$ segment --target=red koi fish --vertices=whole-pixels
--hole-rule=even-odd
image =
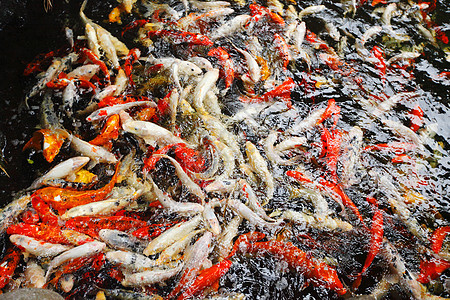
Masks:
[[[291,59],[291,56],[289,51],[289,47],[288,45],[282,36],[276,33],[274,35],[274,45],[278,52],[281,59],[283,63],[283,68],[286,70],[289,63]]]
[[[340,114],[340,108],[336,103],[334,99],[329,99],[327,107],[324,112],[316,123],[316,125],[322,124],[325,120],[333,116],[334,116],[334,122],[333,126],[334,128],[337,124]]]
[[[60,213],[62,213],[66,210],[77,206],[99,201],[104,200],[106,196],[110,193],[115,184],[117,180],[120,163],[118,163],[116,167],[116,171],[110,182],[103,187],[97,190],[77,191],[61,188],[51,187],[47,187],[37,190],[33,195],[40,198],[45,202],[49,204]]]
[[[182,144],[174,148],[175,159],[178,161],[183,168],[194,172],[200,172],[204,170],[206,162],[204,158],[200,154],[199,152],[193,149],[189,148],[186,145]]]
[[[100,69],[103,73],[107,82],[110,82],[110,73],[108,68],[106,65],[94,52],[87,48],[80,48],[79,52],[93,63],[99,66]]]
[[[273,22],[283,27],[285,26],[285,22],[283,18],[278,14],[271,11],[267,8],[263,6],[256,4],[250,4],[249,6],[251,13],[252,18],[249,21],[246,26],[248,26],[250,22],[251,23],[255,23],[259,21],[263,16],[268,15],[272,22]]]
[[[257,103],[268,102],[272,101],[277,98],[279,98],[286,103],[287,108],[292,108],[291,97],[291,91],[295,88],[296,84],[290,76],[288,79],[278,86],[262,95],[258,97],[245,97],[243,96],[239,98],[242,102],[253,103]]]
[[[69,240],[63,235],[59,227],[41,223],[37,224],[38,225],[22,223],[10,225],[7,229],[7,233],[11,235],[14,234],[20,234],[50,243],[61,244],[70,244]]]
[[[202,271],[201,272],[194,281],[176,300],[183,300],[188,299],[198,294],[206,288],[212,286],[216,282],[224,275],[228,272],[232,264],[231,260],[224,260],[209,268]]]
[[[170,99],[172,92],[172,90],[168,92],[164,98],[158,100],[157,107],[160,115],[165,115],[169,112],[170,106]]]
[[[358,274],[353,286],[354,290],[358,288],[361,282],[362,277],[365,273],[378,253],[382,244],[384,231],[383,226],[383,218],[382,211],[378,207],[375,211],[372,222],[371,235],[370,248],[363,267],[362,271]]]
[[[290,170],[286,172],[286,175],[302,183],[313,184],[317,188],[328,193],[332,193],[340,197],[341,201],[345,206],[350,208],[354,214],[358,217],[364,227],[369,230],[365,224],[363,219],[358,209],[351,199],[348,197],[339,185],[328,181],[320,177],[318,181],[318,185],[305,175],[298,171]]]
[[[435,253],[439,253],[442,247],[443,242],[445,238],[450,232],[450,226],[442,226],[444,227],[437,228],[433,233],[431,237],[431,248]]]
[[[313,32],[309,30],[306,31],[305,39],[312,44],[317,46],[319,49],[324,50],[328,53],[334,55],[336,54],[334,50],[330,47],[329,47],[327,43],[322,40]]]
[[[404,153],[412,151],[418,146],[412,143],[398,142],[391,142],[389,143],[379,144],[367,146],[363,148],[363,151],[389,151],[399,155]]]
[[[101,108],[112,106],[119,104],[124,104],[132,102],[145,101],[151,101],[148,97],[142,96],[126,95],[122,95],[120,96],[108,96],[103,99],[98,103],[98,107]]]
[[[39,197],[34,195],[32,197],[32,205],[33,207],[40,217],[40,218],[44,224],[48,224],[52,226],[58,226],[59,220],[57,215],[51,210],[50,206]]]
[[[350,208],[354,214],[358,217],[364,227],[368,230],[368,229],[358,209],[354,203],[345,193],[340,186],[334,183],[326,181],[326,180],[321,178],[320,180],[319,178],[319,183],[321,184],[332,192],[336,194],[340,197],[342,201],[345,206]]]
[[[134,88],[135,84],[132,78],[132,67],[135,62],[140,58],[141,53],[139,49],[138,48],[134,48],[130,50],[129,51],[129,52],[126,58],[125,57],[124,69],[125,73],[128,78],[131,85],[132,87],[133,85]]]
[[[61,72],[57,78],[51,81],[46,84],[47,87],[53,89],[62,89],[66,88],[72,81],[74,83],[76,87],[82,88],[87,90],[90,91],[94,91],[98,88],[95,85],[88,80],[84,78],[69,78],[66,73]]]
[[[10,247],[7,251],[0,263],[0,289],[4,288],[8,283],[13,275],[18,264],[20,260],[21,255],[21,251],[19,250],[15,247]]]
[[[387,68],[383,50],[379,47],[378,46],[374,46],[371,51],[373,55],[377,60],[376,64],[375,62],[375,67],[377,68],[383,81],[383,83],[384,83],[386,75],[386,70]]]
[[[176,143],[178,144],[170,144],[163,147],[157,150],[149,157],[144,160],[144,169],[143,167],[144,172],[149,172],[155,168],[156,164],[159,160],[162,157],[158,156],[154,156],[153,154],[167,154],[171,149],[186,144],[180,143]]]
[[[387,1],[385,0],[373,0],[371,4],[373,6],[375,6],[380,3],[385,4],[387,4]]]
[[[59,152],[61,147],[65,140],[68,136],[66,131],[57,129],[42,129],[35,132],[32,137],[23,148],[23,152],[28,149],[33,149],[38,150],[43,149],[43,155],[46,160],[51,163]]]
[[[153,154],[168,154],[169,150],[173,149],[176,161],[177,160],[185,171],[188,170],[195,172],[200,172],[204,170],[206,162],[199,152],[193,149],[189,148],[183,143],[178,143],[174,144],[171,144],[157,150],[148,158],[144,162],[144,169],[147,173],[153,170],[156,164],[161,157]]]
[[[443,272],[449,268],[450,268],[450,263],[445,260],[435,258],[431,258],[431,260],[429,261],[421,261],[420,266],[420,273],[417,279],[417,281],[422,282],[420,283],[426,284],[435,279],[439,277]]]
[[[119,216],[107,216],[97,217],[82,216],[69,219],[66,223],[66,227],[86,234],[96,238],[98,237],[98,232],[102,229],[113,229],[121,231],[127,231],[133,229],[137,229],[146,226],[147,224],[146,222],[129,217]]]
[[[213,42],[205,35],[188,32],[184,31],[168,30],[160,30],[156,31],[148,31],[148,37],[161,36],[169,38],[173,44],[181,44],[186,43],[190,45],[209,46],[213,46]]]
[[[52,59],[56,57],[62,57],[66,55],[67,55],[67,50],[65,47],[60,49],[37,55],[33,60],[33,61],[28,64],[27,65],[23,73],[24,76],[28,76],[36,72],[40,72],[45,70],[52,62]]]
[[[424,113],[419,104],[416,104],[414,108],[409,112],[410,120],[410,128],[414,131],[416,132],[424,123],[424,121],[423,116],[424,118]]]
[[[225,84],[226,88],[230,87],[234,79],[234,64],[229,54],[226,50],[221,47],[217,47],[219,48],[213,48],[208,52],[208,56],[211,56],[217,58],[223,70],[223,75],[221,76],[225,77]]]
[[[336,291],[339,295],[343,295],[347,292],[342,283],[339,279],[336,270],[332,267],[324,263],[317,260],[289,242],[273,241],[251,243],[245,238],[239,241],[239,244],[235,243],[234,249],[256,254],[262,254],[267,253],[279,259],[288,263],[289,267],[300,272],[315,285],[324,287]],[[258,234],[251,233],[253,234],[252,238],[256,239]],[[264,236],[263,234],[259,234],[259,236]]]
[[[118,114],[115,114],[108,118],[100,134],[92,140],[88,142],[94,145],[101,146],[105,145],[118,138],[119,134],[119,130],[121,129],[120,122],[120,118]]]
[[[121,33],[122,37],[126,32],[135,28],[144,26],[145,24],[150,22],[151,21],[146,19],[142,19],[140,20],[136,20],[132,22],[125,26]]]
[[[322,136],[322,155],[326,157],[328,171],[330,172],[332,181],[336,184],[338,180],[337,175],[337,164],[339,157],[340,150],[342,138],[342,132],[337,130],[332,131],[331,134],[324,126]]]
[[[151,239],[155,238],[161,234],[166,230],[170,228],[178,222],[171,222],[173,223],[161,224],[152,224],[138,229],[132,232],[132,235],[140,239]]]
[[[399,155],[398,155],[393,158],[392,158],[391,162],[395,164],[402,163],[410,164],[411,165],[415,165],[415,162],[413,158],[406,154],[401,154]]]
[[[265,236],[265,234],[260,232],[248,232],[248,233],[240,235],[236,241],[235,242],[231,251],[226,259],[228,259],[235,255],[241,248],[245,249],[246,246],[250,244],[250,242],[254,242],[262,240]]]
[[[36,213],[31,211],[32,210],[27,210],[22,214],[21,219],[24,223],[29,224],[37,224],[40,220],[39,214]]]

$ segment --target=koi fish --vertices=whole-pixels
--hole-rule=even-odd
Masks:
[[[190,244],[192,239],[199,234],[204,232],[206,230],[204,229],[198,229],[200,230],[196,230],[192,231],[162,251],[159,256],[157,260],[158,264],[162,264],[170,261],[171,260],[177,260],[177,256],[180,252],[184,251],[189,244]]]
[[[87,257],[92,256],[104,250],[106,244],[97,241],[93,241],[76,247],[64,252],[52,259],[46,272],[45,278],[48,279],[53,270],[61,265],[67,261],[82,257]]]
[[[24,235],[14,234],[9,237],[11,242],[18,247],[28,252],[37,257],[50,257],[55,256],[62,252],[69,250],[72,247],[63,245],[44,242]]]
[[[336,270],[332,267],[310,256],[289,242],[286,243],[278,241],[273,240],[266,242],[259,242],[251,243],[245,240],[244,244],[248,244],[243,248],[245,252],[257,254],[262,254],[267,253],[285,262],[293,269],[305,275],[314,285],[324,287],[333,290],[339,295],[344,295],[347,291],[338,277]],[[242,239],[240,243],[242,246]]]
[[[160,270],[149,270],[137,273],[134,273],[129,275],[125,275],[125,279],[120,283],[124,286],[145,286],[165,281],[173,277],[178,274],[181,270],[183,266],[182,262],[177,267],[168,269]]]
[[[118,138],[119,134],[120,124],[120,118],[118,114],[115,114],[108,118],[104,126],[99,135],[89,142],[91,144],[98,146],[102,146]]]
[[[413,109],[409,112],[410,120],[410,127],[414,132],[418,132],[417,131],[424,123],[423,116],[424,118],[424,113],[419,104],[416,104]]]
[[[60,163],[51,169],[46,173],[42,176],[34,181],[28,189],[36,189],[46,184],[50,183],[52,180],[64,178],[70,176],[78,171],[85,165],[90,161],[89,157],[74,157]]]
[[[0,288],[4,288],[9,282],[12,277],[19,262],[21,257],[21,251],[17,248],[13,246],[9,248],[8,249],[0,262]]]
[[[61,147],[68,135],[64,130],[57,129],[51,130],[53,129],[41,129],[33,134],[33,136],[27,144],[23,147],[23,151],[31,148],[38,150],[42,148],[44,157],[50,164],[59,152]],[[41,147],[41,141],[43,142]]]
[[[430,239],[431,244],[431,248],[434,252],[438,254],[440,251],[442,247],[443,242],[445,238],[450,232],[450,226],[444,226],[436,229],[433,233]]]
[[[98,237],[98,232],[102,229],[113,229],[121,231],[128,231],[146,226],[146,222],[135,219],[136,218],[121,216],[109,216],[97,217],[82,216],[78,217],[75,217],[66,221],[66,227],[80,232],[85,233],[93,237]]]
[[[274,45],[277,50],[282,62],[283,69],[286,70],[289,63],[292,58],[291,54],[290,53],[288,44],[286,42],[282,36],[276,33],[275,32],[274,39]]]
[[[210,91],[216,84],[217,79],[218,81],[219,75],[219,70],[217,69],[212,69],[205,74],[201,80],[197,85],[194,92],[194,96],[193,105],[196,110],[200,113],[202,114],[206,114],[207,113],[204,107],[204,101],[207,95],[208,91]]]
[[[383,224],[383,215],[380,209],[376,208],[372,221],[371,234],[370,248],[363,267],[362,271],[358,274],[356,279],[353,284],[353,288],[356,289],[360,285],[362,277],[378,253],[383,241],[383,231],[384,233]]]
[[[179,281],[175,287],[167,297],[169,299],[173,298],[180,292],[184,290],[194,282],[195,278],[199,272],[200,268],[212,249],[211,245],[213,234],[207,230],[193,245],[190,249],[185,261],[185,263],[182,269],[182,273],[181,277]]]
[[[98,66],[103,73],[107,82],[110,82],[110,73],[106,65],[93,50],[85,48],[81,48],[80,47],[79,52],[83,55],[93,63]],[[86,26],[90,26],[88,23]]]
[[[26,270],[24,272],[27,287],[38,288],[43,288],[46,282],[45,281],[45,272],[43,268],[34,261],[30,260],[27,264]]]
[[[125,232],[113,229],[101,229],[98,234],[101,240],[111,247],[116,249],[123,250],[127,250],[137,252],[142,252],[145,248],[144,243],[133,236],[128,234]]]
[[[130,50],[128,55],[125,59],[124,69],[125,73],[128,78],[129,82],[130,82],[131,86],[135,86],[135,84],[132,78],[132,67],[135,62],[140,58],[141,53],[139,49],[138,48],[134,48]]]
[[[143,252],[143,254],[149,256],[160,252],[178,240],[197,227],[200,223],[203,217],[199,215],[186,222],[180,223],[167,230],[149,243],[147,247]]]
[[[9,226],[7,230],[7,234],[11,235],[15,234],[24,235],[30,237],[47,242],[57,244],[70,244],[66,237],[64,237],[61,231],[60,227],[40,223],[36,225],[35,224],[17,223]]]
[[[111,191],[115,184],[117,180],[119,163],[116,167],[116,171],[110,182],[103,187],[97,190],[79,191],[68,190],[63,188],[48,187],[38,190],[33,195],[40,198],[45,202],[50,204],[54,208],[60,212],[64,211],[71,208],[89,203],[103,200]]]
[[[225,274],[226,274],[231,267],[232,263],[230,260],[225,259],[209,268],[201,271],[200,273],[192,283],[176,300],[181,300],[188,299],[195,295],[199,293],[216,282]]]
[[[152,260],[145,256],[137,253],[125,251],[110,251],[106,253],[106,259],[114,264],[118,264],[127,269],[127,270],[139,272],[145,271],[150,269],[158,264],[156,260]]]
[[[190,45],[209,46],[213,46],[213,42],[205,35],[188,32],[184,31],[168,30],[159,30],[155,31],[148,31],[148,37],[160,36],[167,37],[171,43],[175,44],[179,44],[186,43]]]
[[[213,48],[208,52],[208,56],[211,56],[217,58],[223,70],[223,75],[221,76],[225,77],[225,88],[229,88],[233,82],[234,78],[234,64],[229,54],[226,50],[221,47],[217,47],[219,48]]]
[[[280,98],[285,103],[288,108],[292,108],[292,104],[290,100],[291,90],[295,88],[296,85],[291,77],[290,77],[282,83],[271,90],[258,97],[251,97],[241,96],[239,99],[243,102],[252,103],[271,102],[275,100],[276,98]]]

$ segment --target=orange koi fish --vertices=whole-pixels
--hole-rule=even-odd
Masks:
[[[249,6],[251,13],[252,18],[248,21],[247,26],[251,23],[255,23],[259,21],[263,16],[268,15],[272,22],[273,22],[283,27],[285,26],[285,22],[283,18],[278,14],[271,11],[267,8],[263,6],[254,3],[249,5]]]
[[[332,181],[337,184],[337,163],[339,156],[342,138],[342,132],[337,130],[332,131],[331,134],[324,126],[321,139],[323,143],[322,146],[322,152],[321,156],[326,155],[327,167],[331,175]]]
[[[151,21],[146,19],[142,19],[140,20],[136,20],[132,22],[125,26],[121,34],[123,38],[124,33],[130,30],[135,28],[144,26],[145,24],[150,22]]]
[[[170,222],[172,223],[162,224],[153,224],[142,227],[132,232],[132,235],[140,239],[151,239],[155,238],[161,234],[166,230],[170,228],[174,225],[178,223],[179,222]]]
[[[422,282],[420,283],[426,284],[435,279],[439,277],[443,272],[449,268],[450,268],[450,263],[445,260],[435,258],[431,258],[431,260],[427,261],[425,260],[420,262],[420,273],[417,279],[417,281]]]
[[[119,134],[119,130],[121,129],[120,122],[120,118],[118,114],[115,114],[108,118],[100,134],[92,140],[88,142],[94,145],[101,146],[105,145],[118,138]]]
[[[354,214],[358,217],[364,227],[368,230],[368,229],[358,209],[354,203],[345,193],[340,186],[334,183],[326,181],[325,179],[320,179],[319,182],[321,184],[332,192],[336,194],[340,197],[342,201],[345,206],[350,208]]]
[[[58,129],[42,129],[35,132],[32,137],[23,148],[23,152],[28,149],[33,149],[38,150],[43,149],[43,154],[45,159],[50,163],[51,163],[59,152],[61,147],[68,135],[66,131]],[[43,141],[42,146],[41,145],[42,140]]]
[[[362,217],[358,209],[351,199],[348,197],[339,185],[328,181],[322,178],[319,178],[318,183],[320,184],[316,184],[301,172],[297,171],[290,170],[286,172],[286,175],[300,182],[305,183],[312,184],[319,189],[328,193],[332,193],[338,196],[346,207],[349,207],[352,211],[359,219],[364,227],[368,230],[367,226],[366,226]]]
[[[45,202],[49,204],[61,214],[66,210],[77,206],[87,204],[93,202],[104,200],[106,196],[110,193],[115,184],[117,180],[120,163],[118,163],[116,167],[116,171],[110,182],[103,187],[97,190],[78,191],[61,188],[51,187],[47,187],[37,190],[33,195],[40,198]]]

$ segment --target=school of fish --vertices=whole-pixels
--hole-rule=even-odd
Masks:
[[[158,3],[147,0],[120,0],[109,14],[109,24],[88,13],[86,0],[78,13],[85,32],[75,32],[66,27],[67,46],[38,57],[26,67],[25,76],[38,75],[25,98],[26,106],[40,106],[40,127],[22,148],[40,154],[51,168],[39,174],[29,188],[0,211],[0,228],[9,241],[0,263],[0,289],[5,292],[21,287],[51,288],[68,299],[256,299],[261,296],[230,289],[230,281],[242,280],[230,275],[241,264],[259,260],[279,262],[278,272],[302,280],[290,298],[299,299],[306,290],[325,298],[380,299],[403,295],[408,299],[443,299],[450,294],[450,283],[443,274],[450,266],[449,223],[427,198],[432,187],[428,181],[433,171],[433,151],[441,146],[434,140],[438,125],[429,120],[421,107],[422,94],[409,84],[416,61],[427,47],[440,48],[449,41],[431,18],[433,2],[356,0],[340,2],[344,20],[350,24],[361,7],[371,7],[377,24],[355,36],[342,25],[325,21],[332,8],[322,4],[305,7],[293,0],[273,0],[250,2],[244,0],[218,1],[183,0]],[[359,106],[362,113],[354,114],[338,100],[327,96],[327,89],[341,90]],[[409,19],[424,39],[412,47],[397,47],[411,44],[408,33],[397,21]],[[442,72],[434,79],[450,82],[449,72]],[[117,25],[123,30],[117,35],[105,29]],[[377,79],[375,83],[366,81],[364,71]],[[324,30],[314,29],[318,18]],[[259,278],[251,284],[266,285]],[[131,13],[135,19],[125,24]]]

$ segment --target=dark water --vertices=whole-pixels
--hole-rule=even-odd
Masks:
[[[22,148],[32,135],[38,123],[38,108],[32,105],[31,109],[24,109],[20,105],[26,92],[34,81],[22,75],[24,68],[36,55],[68,46],[64,34],[64,27],[69,26],[74,30],[75,36],[83,33],[77,13],[82,1],[54,1],[52,11],[45,12],[41,1],[13,1],[3,0],[4,6],[0,13],[0,73],[3,78],[0,82],[0,149],[5,159],[9,177],[0,172],[0,206],[11,200],[11,194],[27,187],[36,176],[36,172],[48,169],[48,165],[34,153],[22,152]],[[414,90],[420,92],[419,103],[425,113],[425,124],[438,123],[437,135],[427,146],[427,161],[434,166],[427,170],[428,185],[419,190],[444,217],[431,227],[446,225],[450,219],[450,112],[450,80],[435,79],[442,72],[450,72],[450,64],[445,59],[444,47],[450,47],[440,42],[438,48],[431,45],[415,30],[415,20],[404,20],[402,24],[393,22],[394,28],[400,28],[410,36],[411,40],[403,45],[386,45],[390,42],[378,38],[370,42],[368,48],[378,44],[389,54],[424,43],[423,53],[412,68],[391,73],[386,88],[381,87],[379,77],[351,51],[344,50],[345,58],[362,78],[373,94],[394,94],[402,90]],[[294,299],[300,297],[320,299],[337,297],[326,290],[309,286],[305,290],[305,279],[283,271],[273,258],[248,260],[242,258],[223,279],[226,292],[242,292],[256,299]],[[326,101],[334,97],[342,108],[343,126],[347,131],[363,115],[361,105],[353,99],[354,94],[365,95],[356,88],[356,92],[343,83],[346,78],[336,78],[336,83],[325,90],[301,89],[296,91],[293,100],[295,107],[305,109],[305,117],[311,106],[325,106]],[[325,4],[330,10],[319,16],[305,17],[307,27],[333,44],[325,32],[323,19],[332,22],[340,28],[355,36],[359,36],[370,27],[379,23],[379,15],[369,14],[373,8],[367,3],[359,9],[351,23],[343,17],[345,9],[341,3],[332,1],[299,1],[296,6],[301,9],[311,5]],[[349,235],[348,240],[341,236],[338,242],[331,236],[315,234],[316,239],[341,259],[339,272],[344,276],[364,263],[364,253],[354,250],[352,258],[346,251],[350,249],[360,249],[369,237]],[[450,37],[450,2],[445,0],[436,2],[436,10],[431,13],[433,20],[446,35]],[[88,15],[98,22],[102,22],[115,2],[92,3],[88,9]],[[389,139],[389,132],[379,130],[378,126],[366,123],[365,131],[372,142]],[[268,116],[264,121],[267,126],[275,125],[284,130],[289,124],[283,116]],[[362,182],[362,186],[350,195],[352,199],[363,198],[358,192],[375,187],[367,178]],[[379,280],[383,270],[375,265],[382,263],[376,259],[368,277]],[[317,74],[326,75],[329,70],[320,62],[312,61]],[[381,157],[369,157],[375,167],[383,168],[387,161]],[[271,205],[284,205],[280,199],[289,193],[281,187],[277,191],[278,201]],[[393,299],[408,298],[394,288],[387,297]],[[413,247],[404,246],[402,254],[413,260]],[[399,107],[398,112],[401,120],[406,120],[405,112],[409,107]],[[369,292],[372,285],[366,282],[366,290],[362,287],[360,292]],[[103,25],[112,32],[117,33],[118,27]],[[292,70],[297,81],[303,76]],[[411,265],[418,267],[419,261],[411,261]],[[406,233],[403,241],[406,245],[409,237]],[[401,225],[392,222],[391,229]],[[351,280],[345,276],[346,283],[350,284]],[[361,199],[356,205],[365,205]],[[443,274],[442,278],[446,279],[449,274]],[[253,140],[250,132],[248,139]],[[256,134],[253,139],[259,140]],[[350,39],[349,44],[355,42]]]

